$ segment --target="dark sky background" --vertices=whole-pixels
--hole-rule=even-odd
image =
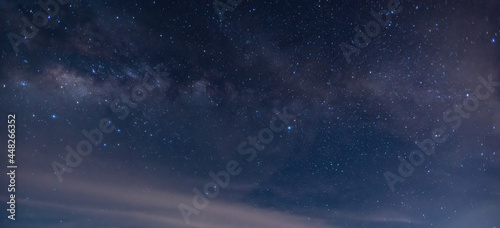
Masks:
[[[41,8],[34,1],[0,0],[0,126],[1,170],[7,174],[7,114],[16,113],[16,221],[8,220],[8,175],[0,177],[1,227],[74,228],[102,227],[223,228],[235,227],[292,228],[388,228],[461,227],[500,228],[500,85],[492,86],[488,98],[479,101],[476,109],[453,131],[454,122],[445,121],[442,115],[475,94],[481,78],[500,83],[500,2],[494,0],[472,1],[400,1],[402,12],[392,12],[390,23],[348,62],[339,47],[344,42],[353,46],[357,26],[364,31],[365,25],[374,19],[369,12],[387,9],[388,1],[327,1],[243,1],[220,19],[211,1],[69,1],[32,37],[19,45],[17,54],[8,40],[8,33],[21,34],[22,16],[30,20]],[[55,162],[66,166],[67,145],[73,148],[85,137],[81,131],[97,128],[102,118],[108,118],[115,127],[71,173],[64,173],[60,182],[51,166]],[[211,180],[209,173],[223,171],[232,159],[240,163],[241,173],[231,177],[227,187],[218,186],[219,193],[205,208],[190,216],[190,225],[186,223],[178,207],[181,203],[193,207],[194,188],[202,190]],[[433,129],[443,127],[447,141],[436,145],[435,153],[426,158],[403,183],[397,182],[392,191],[384,175],[387,171],[399,176],[400,157],[408,160],[411,152],[418,149],[418,142],[431,138]],[[238,146],[269,126],[277,111],[283,114],[284,107],[292,117],[283,131],[274,133],[274,139],[250,161],[238,151]],[[128,94],[155,70],[166,72],[153,79],[156,89],[150,90],[123,121],[111,108],[115,100]]]

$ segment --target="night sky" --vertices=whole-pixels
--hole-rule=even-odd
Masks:
[[[0,0],[0,149],[0,195],[1,227],[11,228],[135,228],[140,227],[163,228],[300,228],[500,228],[500,2],[496,0],[468,1],[351,0],[281,1],[212,0],[204,1],[116,1],[46,0],[38,1]],[[15,221],[9,218],[8,163],[8,114],[15,114],[16,144]]]

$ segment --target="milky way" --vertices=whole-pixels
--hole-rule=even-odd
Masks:
[[[78,228],[99,227],[225,228],[236,227],[292,228],[297,227],[328,228],[437,227],[442,228],[473,227],[500,228],[500,140],[500,36],[500,3],[494,0],[472,1],[367,1],[247,1],[237,0],[181,1],[102,1],[48,0],[36,1],[6,0],[0,2],[1,37],[0,83],[0,125],[1,169],[8,174],[8,114],[15,114],[16,156],[15,192],[7,190],[12,178],[4,174],[0,180],[2,227]],[[12,193],[15,197],[15,218],[8,209]]]

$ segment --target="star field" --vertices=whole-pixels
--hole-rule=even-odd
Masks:
[[[48,7],[33,1],[7,0],[0,2],[1,39],[0,56],[0,119],[0,131],[5,131],[7,114],[16,114],[16,218],[9,219],[8,205],[4,202],[2,227],[78,228],[95,227],[155,227],[184,228],[193,227],[336,228],[367,227],[441,228],[474,227],[499,228],[500,182],[500,86],[499,65],[500,3],[494,0],[464,1],[363,0],[271,1],[218,0],[200,1],[112,1],[42,0]],[[9,176],[4,174],[0,180],[0,200],[9,201]],[[6,149],[0,155],[2,168],[7,173],[8,158]],[[7,148],[7,136],[1,136],[0,148]]]

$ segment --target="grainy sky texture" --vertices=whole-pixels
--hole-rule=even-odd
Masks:
[[[44,0],[40,1],[0,0],[0,157],[2,174],[0,180],[1,227],[12,228],[137,228],[231,228],[392,228],[500,228],[500,2],[496,0],[468,1],[361,0],[271,1],[221,0],[193,1],[116,1]],[[16,114],[16,221],[8,218],[9,184],[7,114]]]

